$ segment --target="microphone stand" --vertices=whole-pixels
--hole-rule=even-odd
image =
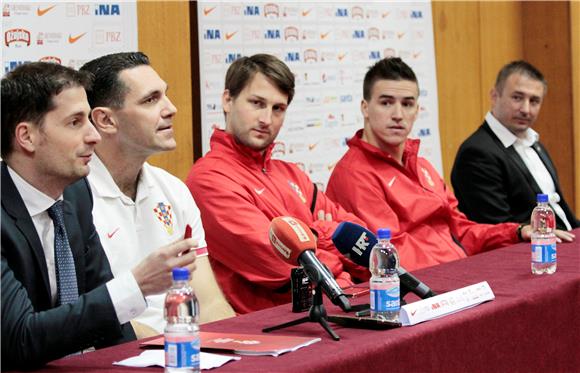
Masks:
[[[319,283],[314,289],[313,300],[312,305],[309,310],[309,315],[289,322],[263,329],[262,332],[266,333],[272,331],[296,325],[308,322],[317,322],[329,333],[333,340],[338,341],[340,338],[329,325],[327,321],[327,313],[323,304],[322,291]]]

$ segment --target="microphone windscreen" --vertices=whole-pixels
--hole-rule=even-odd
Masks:
[[[369,230],[357,224],[349,222],[341,222],[338,226],[332,236],[332,240],[337,249],[344,255],[349,257],[354,263],[368,268],[369,266],[370,254],[373,247],[377,242],[376,236]]]
[[[316,241],[314,235],[308,226],[300,220],[296,218],[287,216],[275,217],[271,222],[269,232],[269,238],[271,243],[275,250],[283,260],[292,265],[298,265],[298,257],[306,250],[310,250],[315,251],[316,247]]]

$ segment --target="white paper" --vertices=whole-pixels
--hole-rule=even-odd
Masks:
[[[418,323],[441,317],[461,311],[475,306],[487,301],[496,299],[488,283],[485,281],[462,288],[409,304],[401,307],[400,316],[400,321],[403,326],[414,325]]]
[[[121,361],[112,363],[114,365],[133,367],[144,367],[157,366],[164,367],[165,363],[165,351],[160,349],[153,350],[146,350],[139,355],[125,359]],[[232,360],[240,360],[241,357],[221,355],[203,352],[200,352],[200,366],[202,370],[206,370],[219,367]]]

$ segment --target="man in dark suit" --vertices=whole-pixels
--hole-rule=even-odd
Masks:
[[[483,223],[496,223],[509,221],[528,222],[532,211],[536,204],[536,195],[540,193],[549,195],[550,204],[556,213],[558,229],[569,230],[580,226],[580,223],[564,199],[555,168],[546,150],[539,141],[539,135],[531,128],[537,117],[547,89],[547,83],[540,71],[526,61],[515,61],[502,68],[497,77],[495,85],[491,92],[492,109],[486,116],[483,124],[459,148],[452,171],[451,178],[455,193],[459,201],[459,208],[472,220]]]
[[[162,292],[171,284],[170,272],[173,267],[184,266],[194,269],[195,253],[178,255],[196,244],[190,240],[181,240],[153,253],[130,271],[113,279],[109,265],[92,221],[92,198],[86,178],[94,147],[100,140],[100,136],[88,119],[90,110],[85,91],[90,79],[86,74],[56,64],[32,63],[18,67],[1,80],[2,121],[1,211],[1,302],[2,368],[6,370],[36,367],[54,359],[92,347],[101,347],[136,338],[128,322],[145,309],[144,296]]]

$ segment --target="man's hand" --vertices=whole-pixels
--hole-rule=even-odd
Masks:
[[[557,229],[555,230],[556,240],[559,243],[564,241],[567,242],[571,242],[575,239],[575,235],[574,234],[570,232]],[[523,241],[531,241],[532,228],[531,225],[525,225],[521,230],[521,236]]]
[[[195,269],[195,262],[196,256],[195,251],[190,249],[197,247],[198,243],[195,239],[182,239],[171,244],[160,248],[153,252],[140,262],[132,271],[133,274],[144,296],[161,293],[168,289],[172,283],[172,269],[176,267],[185,267],[192,273]]]

